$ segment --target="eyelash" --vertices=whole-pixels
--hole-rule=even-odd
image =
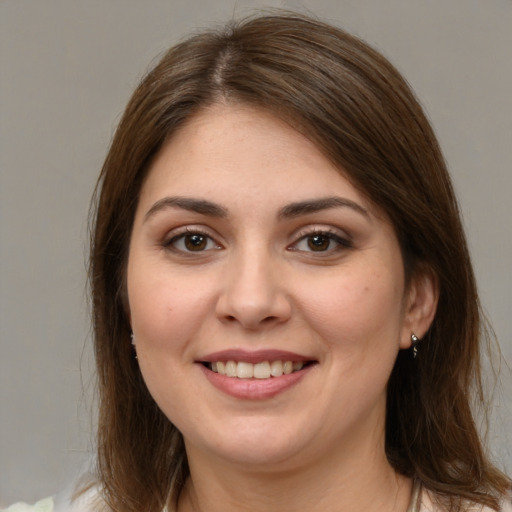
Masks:
[[[341,237],[338,233],[329,230],[321,229],[313,229],[306,232],[300,233],[297,241],[289,246],[287,250],[308,253],[329,254],[344,249],[349,249],[353,247],[352,243],[349,239]],[[210,250],[219,250],[223,247],[215,241],[210,234],[200,229],[187,227],[184,231],[174,235],[162,243],[163,247],[181,254],[190,255],[195,254],[200,254]],[[328,244],[326,248],[316,251],[308,245],[311,250],[299,249],[298,245],[316,237],[324,237]],[[206,243],[196,251],[186,247],[177,247],[178,242],[187,243],[187,236],[191,239],[196,236],[202,239],[196,241]],[[333,248],[329,246],[334,242],[337,246]],[[211,243],[214,247],[208,247]]]
[[[312,250],[303,250],[304,252],[324,254],[328,253],[330,254],[339,250],[345,249],[349,249],[353,247],[352,241],[347,238],[343,238],[337,233],[329,230],[321,229],[314,229],[302,234],[300,238],[290,246],[290,250],[301,251],[296,247],[302,242],[306,242],[316,237],[324,237],[327,239],[329,246],[324,250],[316,251],[310,248]],[[329,247],[333,241],[337,246],[333,248]]]
[[[192,254],[197,253],[199,254],[208,250],[216,249],[217,250],[223,248],[213,240],[210,234],[200,229],[187,227],[184,231],[174,235],[170,238],[164,241],[163,246],[168,249],[183,254]],[[206,247],[196,251],[187,249],[186,247],[182,248],[176,247],[177,243],[181,241],[186,245],[187,237],[191,238],[195,236],[202,237],[206,244]],[[214,247],[208,247],[208,244],[212,244],[213,243]]]

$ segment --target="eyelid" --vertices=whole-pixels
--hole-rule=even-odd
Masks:
[[[161,245],[166,249],[171,250],[177,253],[189,255],[194,255],[194,251],[189,251],[177,248],[173,246],[174,243],[188,235],[192,235],[197,234],[206,237],[214,243],[215,247],[196,252],[195,254],[198,255],[209,251],[222,249],[223,247],[212,234],[209,230],[204,228],[205,227],[190,225],[180,227],[176,228],[167,233],[164,238]]]
[[[318,251],[317,255],[321,256],[323,254],[331,254],[335,251],[341,249],[339,248],[349,249],[353,247],[352,237],[346,232],[331,226],[327,227],[315,226],[313,227],[303,228],[294,234],[295,241],[288,246],[289,250],[294,250],[298,251],[300,250],[295,248],[300,242],[309,237],[320,235],[326,236],[338,244],[338,247],[324,251]],[[303,252],[310,252],[314,254],[316,251],[300,251]]]

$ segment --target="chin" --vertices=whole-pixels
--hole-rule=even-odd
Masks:
[[[202,440],[189,440],[185,435],[185,443],[188,451],[192,450],[195,454],[202,453],[208,453],[213,457],[222,459],[231,464],[242,465],[246,468],[251,465],[256,471],[259,466],[264,467],[267,472],[270,464],[276,469],[285,468],[289,462],[301,457],[304,452],[304,447],[311,443],[303,437],[280,426],[272,425],[267,422],[257,425],[245,419],[238,428],[225,428],[215,436],[204,436]]]
[[[219,456],[230,464],[243,466],[246,469],[251,468],[256,471],[263,468],[267,473],[271,469],[274,471],[284,470],[300,457],[301,451],[297,449],[297,446],[284,446],[281,444],[267,442],[265,445],[252,443],[248,445],[226,447],[222,452],[217,451],[216,456]]]

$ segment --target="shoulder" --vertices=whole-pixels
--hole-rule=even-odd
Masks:
[[[107,512],[108,508],[101,496],[99,485],[92,483],[88,485],[78,487],[74,486],[61,493],[57,494],[56,496],[43,499],[32,505],[24,503],[17,503],[5,509],[0,510],[0,512]]]
[[[93,457],[87,463],[78,476],[65,490],[54,497],[54,508],[51,512],[106,512],[109,510],[102,497],[101,486],[95,470],[96,462]]]
[[[502,505],[501,512],[512,512],[512,497],[508,496],[503,502]]]
[[[108,509],[101,495],[98,485],[91,485],[77,492],[76,488],[71,494],[69,491],[60,494],[54,497],[54,509],[50,512],[106,512]]]
[[[439,506],[437,501],[432,496],[430,492],[424,490],[421,494],[421,505],[418,511],[421,512],[446,512],[445,508]],[[497,512],[490,508],[477,504],[468,504],[464,509],[465,512]],[[512,512],[512,496],[505,496],[502,501],[499,512]]]
[[[2,509],[2,512],[54,512],[54,503],[53,498],[46,498],[39,501],[33,505],[29,505],[25,503],[17,503],[12,505],[6,509]]]

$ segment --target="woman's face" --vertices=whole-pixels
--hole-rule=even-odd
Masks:
[[[219,457],[227,461],[256,465],[304,463],[328,455],[357,453],[383,443],[386,385],[399,349],[407,347],[414,327],[409,300],[404,295],[403,263],[396,235],[388,220],[301,133],[264,111],[242,106],[215,106],[193,117],[160,151],[142,188],[131,239],[127,275],[130,316],[142,375],[157,404],[184,436],[189,457]]]

